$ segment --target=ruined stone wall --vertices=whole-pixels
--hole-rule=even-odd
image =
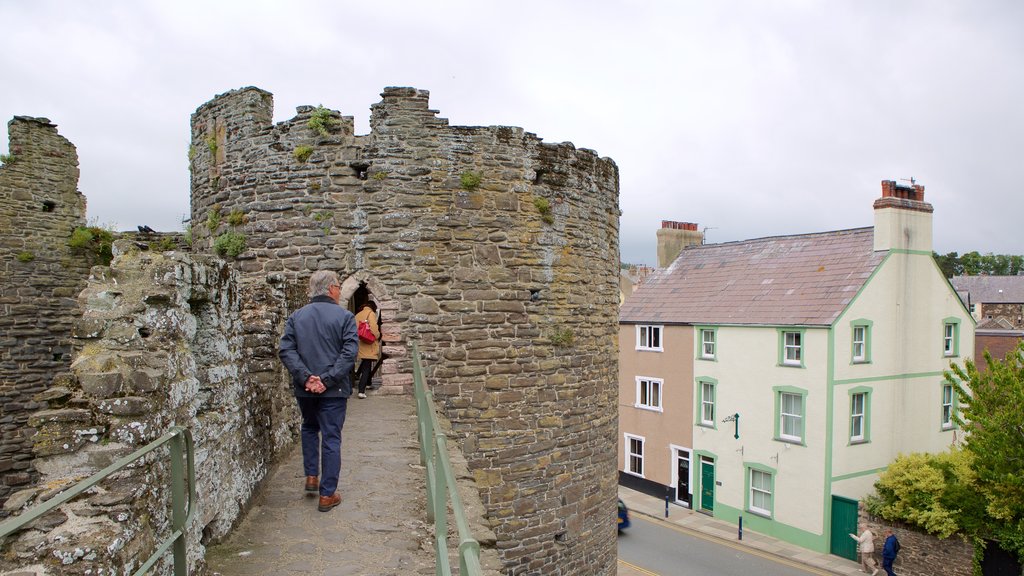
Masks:
[[[351,118],[330,111],[332,122],[321,135],[308,124],[321,111],[301,106],[293,119],[272,125],[272,96],[262,90],[247,88],[223,94],[198,109],[192,119],[192,231],[196,250],[210,250],[218,237],[230,232],[244,235],[247,248],[238,257],[246,339],[248,376],[256,387],[283,387],[284,377],[274,354],[284,317],[305,301],[303,286],[312,270],[333,269],[344,279],[346,297],[363,285],[382,306],[385,361],[382,370],[385,391],[404,392],[411,386],[410,347],[415,342],[423,353],[428,382],[449,418],[486,504],[507,574],[614,574],[616,567],[615,494],[618,231],[618,173],[614,162],[568,144],[546,144],[534,135],[512,127],[452,127],[429,108],[427,91],[389,87],[372,109],[370,135],[355,136]],[[273,291],[285,298],[266,298]]]
[[[78,159],[75,147],[58,133],[55,125],[47,119],[18,116],[8,122],[10,158],[0,168],[0,351],[0,504],[14,491],[33,483],[38,477],[32,465],[32,428],[28,426],[29,414],[44,405],[32,398],[47,387],[55,374],[67,370],[71,360],[70,334],[72,323],[79,313],[75,297],[84,286],[89,269],[88,258],[71,253],[68,242],[74,228],[85,224],[85,199],[78,191]]]
[[[897,574],[910,576],[933,576],[939,574],[946,576],[973,576],[973,561],[974,549],[971,543],[956,535],[946,539],[941,539],[908,526],[890,523],[881,518],[870,516],[861,504],[859,511],[859,523],[867,526],[875,536],[875,557],[880,568],[882,561],[882,552],[886,529],[892,529],[901,546],[893,567]]]
[[[109,268],[96,267],[80,299],[84,312],[73,331],[81,346],[69,371],[41,396],[48,408],[34,414],[36,464],[42,476],[40,484],[14,494],[7,503],[10,510],[33,505],[159,437],[175,424],[190,428],[196,447],[197,520],[189,526],[188,549],[192,574],[203,567],[204,544],[227,534],[277,457],[263,411],[269,404],[247,379],[237,272],[222,260],[176,252],[138,251],[136,241],[120,240],[114,243],[117,256]],[[100,485],[97,489],[50,514],[37,530],[24,530],[8,545],[4,566],[39,563],[35,573],[85,574],[132,573],[152,552],[156,542],[169,534],[170,511],[167,449]],[[286,390],[273,398],[280,403]]]

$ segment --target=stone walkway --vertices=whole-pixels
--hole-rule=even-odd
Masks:
[[[292,575],[316,576],[397,575],[434,574],[434,555],[432,549],[432,528],[426,524],[424,469],[420,466],[416,429],[415,403],[412,396],[371,396],[365,400],[350,398],[343,435],[340,489],[343,500],[337,508],[325,513],[317,512],[317,499],[304,494],[301,449],[298,444],[271,475],[247,516],[227,541],[207,549],[208,574],[223,576]]]

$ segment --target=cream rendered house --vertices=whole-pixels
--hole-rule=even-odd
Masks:
[[[658,496],[675,489],[674,500],[684,502],[673,462],[664,463],[664,438],[678,438],[689,455],[688,503],[695,509],[760,532],[815,550],[854,558],[857,502],[871,491],[879,473],[900,453],[942,451],[957,440],[955,395],[942,374],[952,360],[960,362],[974,351],[974,321],[932,259],[931,205],[923,201],[924,186],[883,181],[881,198],[874,202],[874,227],[687,247],[668,268],[658,271],[621,307],[620,320],[620,483]],[[636,406],[639,380],[664,373],[662,412]],[[661,350],[644,349],[629,339],[661,327]],[[692,401],[668,401],[674,396],[688,394]]]

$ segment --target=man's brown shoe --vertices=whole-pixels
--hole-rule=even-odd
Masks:
[[[305,482],[305,491],[308,493],[315,493],[319,491],[319,484],[317,476],[307,476]]]
[[[336,492],[336,493],[330,496],[320,496],[319,501],[318,510],[321,512],[326,512],[339,505],[341,501],[341,494]]]

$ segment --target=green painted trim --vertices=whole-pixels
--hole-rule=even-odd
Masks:
[[[716,501],[715,518],[737,525],[739,519],[742,515],[744,522],[744,528],[791,543],[806,549],[821,553],[829,553],[829,542],[825,535],[814,534],[769,518],[746,512],[731,506]]]
[[[848,445],[859,445],[871,442],[871,398],[872,390],[870,387],[860,386],[848,390],[849,408],[850,425],[848,428],[850,435]],[[853,396],[859,394],[864,394],[864,400],[863,427],[862,434],[863,438],[859,440],[852,440],[852,431],[853,415],[852,411],[853,403]]]
[[[886,264],[893,254],[890,250],[885,256],[882,261],[878,264],[868,277],[854,296],[837,317],[832,326],[837,326],[851,309],[858,299],[866,290],[875,277]]]
[[[871,350],[873,321],[866,319],[857,319],[850,322],[851,338],[851,365],[864,364],[870,364],[872,360]],[[859,360],[855,358],[855,350],[853,337],[857,328],[863,328],[864,332],[864,354],[863,358]]]
[[[785,327],[776,327],[778,335],[778,366],[782,367],[801,368],[806,368],[804,361],[807,355],[806,352],[806,328],[791,327],[787,326]],[[785,363],[785,337],[787,333],[795,333],[799,334],[800,341],[799,352],[799,364],[791,363]]]
[[[887,466],[885,467],[860,471],[832,477],[830,482],[837,482],[876,474],[880,474],[887,470]]]
[[[917,255],[933,257],[933,252],[929,251],[914,250],[902,249],[890,249],[890,253],[894,253],[912,255]]]
[[[694,425],[704,428],[717,430],[717,394],[718,380],[714,378],[705,376],[695,378],[695,414]],[[703,423],[702,413],[703,387],[704,382],[712,385],[712,420],[710,425]]]
[[[807,390],[790,386],[776,386],[772,388],[774,399],[775,416],[774,421],[774,440],[802,446],[807,446],[807,436],[806,432],[807,428],[808,408],[807,398],[808,394]],[[800,422],[800,440],[796,441],[789,439],[783,439],[781,436],[781,396],[783,393],[800,395],[802,412]]]
[[[831,551],[831,524],[833,487],[831,477],[833,472],[835,389],[835,329],[828,331],[826,370],[826,411],[824,455],[825,459],[823,470],[823,494],[821,528],[822,534],[819,543],[820,551],[827,553]],[[865,285],[874,277],[874,272]],[[888,255],[882,263],[883,265],[888,259]],[[876,271],[881,267],[881,263]]]
[[[872,382],[877,382],[891,380],[896,380],[920,378],[928,378],[938,376],[943,376],[945,372],[935,372],[915,373],[887,375],[872,377],[846,379],[842,380],[834,380],[830,377],[830,386],[845,385]]]
[[[751,488],[751,471],[756,471],[768,474],[770,478],[769,492],[771,496],[770,509],[767,517],[774,520],[774,508],[776,493],[775,487],[776,469],[769,466],[754,462],[744,462],[745,487],[744,494],[744,509],[749,513],[763,517],[762,513],[752,510],[750,506]]]
[[[713,362],[717,362],[719,349],[718,344],[717,326],[712,326],[703,325],[699,326],[695,326],[695,356],[697,360]],[[703,356],[703,335],[704,331],[711,331],[713,335],[714,354],[710,357]]]

